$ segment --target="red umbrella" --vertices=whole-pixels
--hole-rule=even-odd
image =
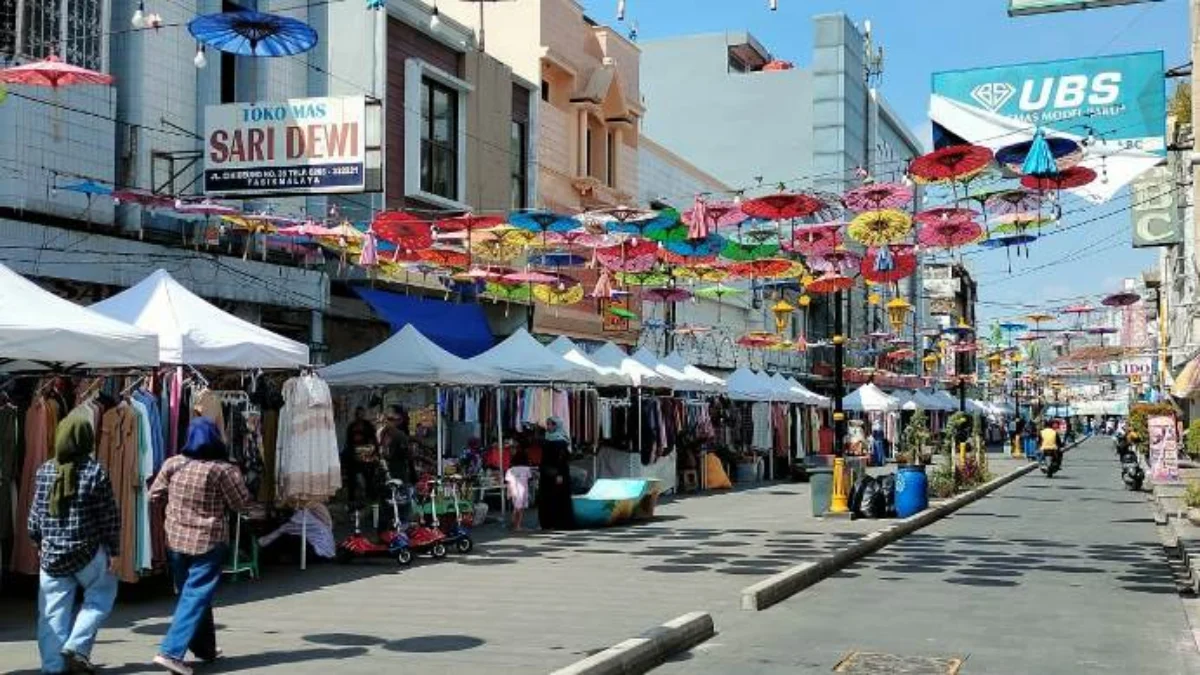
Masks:
[[[560,281],[560,277],[533,271],[526,271],[513,274],[504,275],[501,279],[502,283],[515,284],[523,283],[536,284],[553,284]]]
[[[165,195],[157,195],[152,193],[139,190],[125,189],[113,190],[112,195],[115,204],[129,203],[154,208],[168,207],[173,206],[175,202],[173,198]]]
[[[698,205],[702,205],[702,213],[703,217],[698,219],[696,206],[682,213],[683,222],[694,228],[702,224],[710,230],[735,226],[750,217],[742,211],[741,206],[732,201],[710,202],[698,199]]]
[[[795,261],[779,258],[768,258],[764,259],[743,262],[732,265],[728,268],[732,275],[744,278],[759,278],[770,279],[779,278],[802,271],[803,267]]]
[[[466,252],[458,249],[442,248],[428,248],[419,250],[417,254],[419,259],[442,268],[467,268],[470,264],[470,258]]]
[[[487,216],[468,213],[458,216],[437,220],[434,224],[440,232],[472,231],[497,226],[505,223],[505,218],[498,216]]]
[[[914,159],[909,166],[908,172],[914,181],[921,183],[933,183],[957,180],[973,177],[987,167],[993,159],[993,152],[985,147],[973,145],[956,145],[942,148]]]
[[[953,207],[936,207],[919,212],[913,218],[914,221],[922,225],[939,223],[956,220],[965,221],[969,221],[980,214],[972,209]]]
[[[371,229],[381,238],[394,244],[399,248],[413,250],[429,248],[433,243],[431,224],[428,220],[404,211],[383,211],[376,215],[371,225]]]
[[[736,343],[740,346],[752,349],[758,349],[767,347],[780,343],[780,338],[772,333],[761,331],[755,331],[744,335],[738,338]]]
[[[696,256],[694,257],[681,255],[664,248],[659,250],[658,255],[660,260],[665,263],[672,266],[695,265],[710,265],[717,262],[719,256]]]
[[[1081,166],[1074,166],[1059,172],[1057,175],[1044,177],[1028,176],[1021,177],[1021,185],[1029,189],[1044,192],[1052,190],[1061,190],[1072,189],[1085,186],[1096,180],[1097,174],[1094,170]]]
[[[886,209],[896,209],[906,206],[912,199],[913,191],[904,185],[896,183],[877,183],[865,185],[850,190],[842,197],[842,201],[846,208],[856,211],[874,211]]]
[[[916,270],[918,263],[915,245],[909,244],[891,244],[889,248],[891,261],[890,265],[884,265],[885,269],[880,269],[880,251],[875,248],[868,249],[861,266],[861,272],[864,279],[876,283],[892,283],[912,275]]]
[[[598,261],[607,268],[614,270],[630,272],[641,272],[648,271],[654,267],[658,259],[658,243],[650,240],[640,239],[635,242],[632,240],[623,242],[614,246],[596,249],[595,253]]]
[[[841,244],[840,231],[844,224],[840,222],[831,222],[795,229],[791,242],[786,246],[791,250],[804,255],[808,255],[833,249]]]
[[[52,54],[44,60],[17,66],[0,69],[0,82],[10,84],[20,84],[34,86],[58,87],[88,84],[98,84],[103,85],[112,84],[114,78],[110,75],[72,65],[64,62],[56,55]]]
[[[947,249],[960,247],[978,240],[983,234],[983,227],[976,222],[967,220],[950,220],[939,223],[930,223],[923,225],[918,234],[918,241],[923,245],[933,248],[943,248]]]
[[[657,287],[643,290],[643,299],[646,301],[664,303],[685,301],[689,299],[693,296],[692,292],[686,289],[674,287]]]
[[[847,290],[853,287],[855,281],[851,278],[834,271],[828,271],[819,278],[806,286],[805,290],[810,293],[823,294],[833,293],[837,291]]]
[[[741,205],[741,210],[748,216],[771,220],[779,220],[809,217],[826,208],[826,203],[815,196],[803,193],[780,193],[748,200]]]

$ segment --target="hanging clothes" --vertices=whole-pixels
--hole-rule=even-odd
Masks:
[[[288,379],[283,388],[284,406],[281,411],[276,449],[278,501],[289,504],[304,504],[328,501],[341,486],[341,472],[333,411],[333,400],[328,385],[313,373]]]
[[[34,481],[38,468],[49,459],[55,430],[61,411],[56,401],[48,396],[39,396],[34,399],[25,415],[24,456],[21,465],[21,473],[17,493],[17,504],[11,567],[14,572],[31,575],[38,574],[39,564],[37,553],[29,537],[26,518],[31,508],[34,491]]]
[[[752,404],[750,414],[752,437],[750,443],[751,448],[757,450],[771,450],[773,446],[772,429],[772,412],[770,403],[758,402]]]
[[[103,413],[100,440],[96,453],[97,459],[109,474],[121,519],[121,555],[116,561],[116,572],[119,579],[130,583],[137,581],[139,497],[144,498],[145,485],[142,481],[138,443],[138,421],[133,409],[128,403],[123,403]]]
[[[9,541],[14,537],[16,515],[14,508],[17,502],[17,475],[18,463],[22,448],[20,417],[18,409],[14,406],[7,404],[0,404],[0,543]]]

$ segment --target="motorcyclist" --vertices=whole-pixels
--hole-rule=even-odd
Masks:
[[[1050,460],[1050,465],[1048,469],[1048,475],[1052,475],[1060,469],[1062,464],[1062,457],[1061,446],[1058,432],[1051,421],[1047,419],[1040,433],[1040,452]]]

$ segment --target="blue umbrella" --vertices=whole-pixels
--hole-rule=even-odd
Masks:
[[[57,189],[88,195],[89,197],[100,195],[110,195],[114,192],[111,187],[89,180],[86,180],[59,187]]]
[[[311,49],[318,43],[318,34],[312,27],[301,21],[288,17],[251,11],[234,11],[199,16],[188,23],[188,30],[197,41],[221,51],[238,55],[260,57],[278,57],[299,54]]]
[[[547,251],[528,256],[528,262],[530,265],[546,267],[573,267],[582,265],[588,261],[585,257],[566,251]]]
[[[713,233],[701,239],[678,241],[668,241],[664,243],[665,248],[675,254],[687,257],[704,257],[716,255],[722,250],[727,242],[723,236]]]
[[[510,225],[524,230],[541,233],[551,232],[566,233],[581,227],[581,222],[570,216],[542,210],[524,211],[510,213],[507,219]]]
[[[1006,146],[997,151],[995,155],[997,162],[1012,171],[1037,177],[1054,177],[1061,171],[1077,164],[1082,158],[1082,148],[1077,142],[1064,138],[1046,138],[1042,130],[1038,128],[1032,140]]]
[[[992,249],[1005,248],[1008,259],[1008,271],[1011,272],[1011,247],[1026,246],[1039,238],[1035,235],[1029,234],[1018,234],[1008,236],[994,237],[984,241],[980,242],[980,246]]]

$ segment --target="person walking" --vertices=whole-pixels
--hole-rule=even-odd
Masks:
[[[561,419],[557,417],[551,417],[546,420],[544,440],[542,444],[537,495],[539,525],[544,530],[568,530],[574,528],[574,516],[571,492],[570,471],[570,439],[563,427]]]
[[[95,434],[92,422],[82,415],[69,415],[57,427],[55,435],[55,456],[38,468],[35,480],[35,493],[28,518],[28,533],[40,552],[38,643],[43,673],[92,673],[91,652],[100,626],[112,611],[118,590],[114,561],[120,554],[120,519],[110,478],[105,470],[93,457]],[[76,612],[76,596],[79,589],[83,591],[82,603]]]
[[[244,511],[250,505],[251,497],[236,466],[228,461],[228,451],[216,424],[207,418],[197,417],[190,422],[185,446],[180,453],[164,463],[151,488],[150,499],[157,507],[166,504],[165,528],[170,570],[179,596],[170,626],[153,661],[177,675],[191,675],[192,669],[183,660],[188,650],[201,662],[212,662],[222,653],[217,649],[212,603],[228,550],[228,513]]]

